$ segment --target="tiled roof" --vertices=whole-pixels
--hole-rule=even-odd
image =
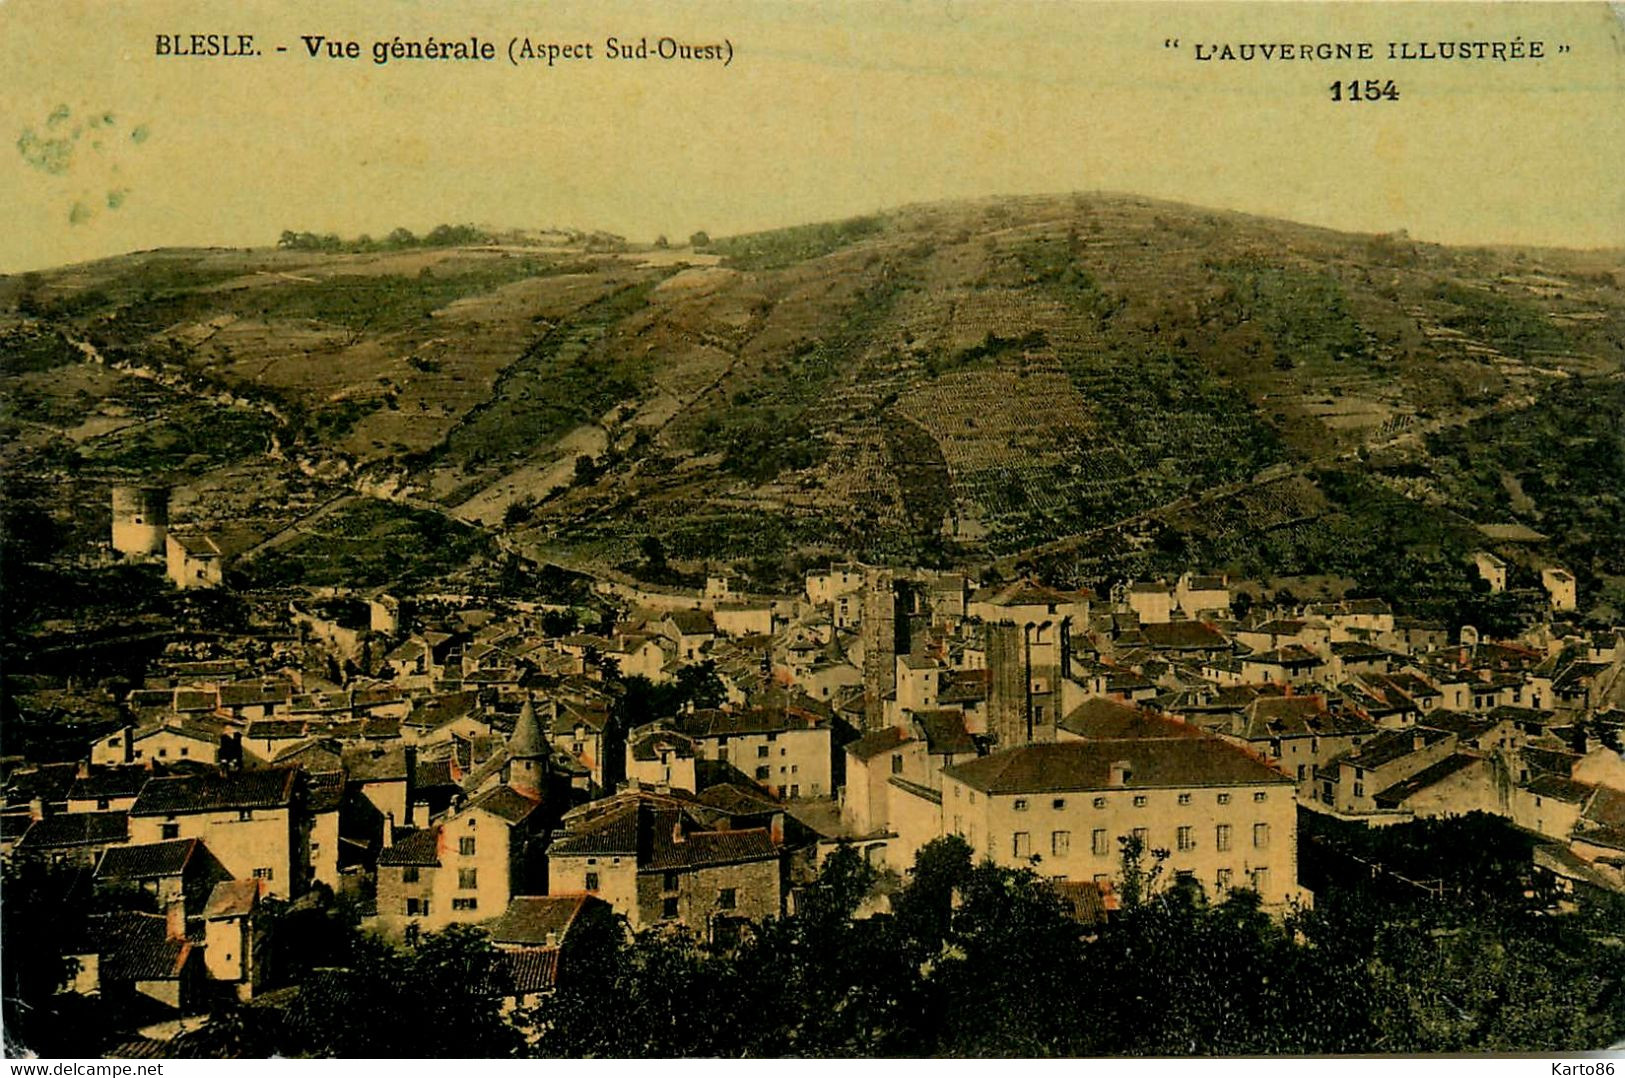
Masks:
[[[664,619],[674,626],[682,635],[703,635],[715,633],[715,624],[709,612],[702,610],[674,610],[667,613]]]
[[[789,731],[813,728],[815,724],[814,717],[798,708],[754,708],[741,712],[733,712],[716,709],[701,709],[679,718],[679,726],[684,732],[696,737],[713,737]]]
[[[87,931],[100,959],[100,975],[103,981],[123,982],[173,979],[179,977],[192,950],[192,944],[185,940],[170,940],[167,935],[167,918],[161,914],[122,912],[91,916]]]
[[[1109,909],[1116,908],[1109,891],[1103,892],[1100,884],[1090,881],[1057,880],[1052,882],[1052,886],[1075,921],[1085,925],[1100,925],[1107,921]]]
[[[1255,699],[1246,708],[1244,737],[1251,740],[1279,738],[1358,735],[1376,733],[1376,726],[1353,714],[1328,712],[1324,698],[1318,695],[1302,696],[1265,696]]]
[[[731,816],[767,814],[783,810],[783,805],[759,788],[735,783],[722,783],[711,786],[700,792],[698,799],[701,803],[715,808]]]
[[[1375,794],[1373,799],[1379,806],[1392,808],[1400,806],[1413,795],[1465,769],[1481,762],[1481,758],[1459,753],[1455,753],[1408,778]]]
[[[520,997],[540,993],[553,988],[557,980],[559,952],[557,948],[499,949],[499,960],[507,966],[515,997]]]
[[[554,842],[549,850],[549,855],[574,856],[606,855],[611,856],[636,856],[638,852],[639,827],[638,822],[639,808],[635,801],[629,801],[606,816],[586,823]]]
[[[95,870],[96,878],[104,880],[129,880],[181,875],[200,842],[196,837],[143,844],[111,846],[103,854]]]
[[[17,842],[17,850],[24,851],[100,845],[125,842],[128,838],[128,812],[92,812],[54,815],[35,821]]]
[[[1179,621],[1175,622],[1145,624],[1140,627],[1140,633],[1151,647],[1164,650],[1196,650],[1215,651],[1227,649],[1230,645],[1228,639],[1211,626],[1200,621]]]
[[[403,747],[354,746],[346,749],[342,754],[343,766],[350,782],[360,783],[405,781],[407,774],[406,755]]]
[[[679,759],[692,758],[696,753],[693,739],[679,731],[667,728],[656,727],[635,732],[629,740],[629,747],[636,760],[648,762],[658,760],[661,748],[675,753]]]
[[[1424,748],[1450,736],[1444,732],[1418,727],[1407,730],[1391,730],[1382,732],[1352,752],[1342,757],[1341,761],[1360,768],[1375,769],[1419,751],[1415,741],[1421,740]]]
[[[76,778],[68,790],[67,799],[74,800],[113,799],[136,796],[152,775],[152,771],[139,765],[97,768],[88,775]]]
[[[904,729],[897,727],[886,727],[866,734],[845,746],[845,752],[860,760],[867,760],[896,749],[913,741],[913,737]]]
[[[482,926],[493,943],[536,946],[560,943],[580,911],[589,900],[589,896],[582,894],[543,896],[514,896],[503,913]]]
[[[131,815],[140,816],[282,807],[291,803],[299,772],[295,769],[271,769],[208,773],[181,777],[155,778],[147,783],[131,809]]]
[[[307,807],[312,814],[337,811],[343,803],[345,788],[345,777],[342,772],[319,772],[309,774],[308,795]]]
[[[508,786],[496,786],[471,800],[463,811],[478,809],[494,814],[512,823],[521,822],[537,809],[538,804]]]
[[[958,755],[978,752],[978,746],[967,730],[963,711],[938,709],[913,713],[913,718],[918,723],[927,743],[927,751],[934,755]]]
[[[413,832],[381,851],[378,856],[378,865],[383,866],[439,867],[439,840],[441,829],[439,825]]]
[[[298,720],[268,719],[254,721],[249,724],[244,737],[253,740],[290,740],[302,738],[306,733],[306,723]]]
[[[1204,736],[1199,729],[1183,722],[1103,697],[1089,697],[1059,721],[1060,728],[1085,739],[1102,740],[1157,738],[1199,738]]]
[[[778,851],[767,830],[762,828],[727,831],[696,831],[686,833],[681,841],[676,841],[671,831],[660,827],[661,820],[656,820],[652,835],[652,848],[646,863],[641,857],[639,869],[662,870],[692,868],[777,857]]]
[[[1070,741],[1019,747],[945,768],[942,773],[981,791],[996,794],[1061,791],[1291,784],[1291,780],[1253,755],[1217,739],[1206,737],[1101,741]],[[1111,768],[1118,761],[1127,762],[1130,777],[1123,787],[1112,787]]]
[[[248,915],[254,911],[260,892],[260,880],[248,879],[221,881],[214,886],[206,902],[202,916],[207,920],[220,919]]]
[[[1592,794],[1596,787],[1554,774],[1541,774],[1533,777],[1525,786],[1530,793],[1545,798],[1576,804],[1583,804]]]

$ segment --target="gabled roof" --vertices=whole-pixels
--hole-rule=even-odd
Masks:
[[[16,850],[27,851],[101,845],[126,842],[128,838],[128,812],[92,812],[51,815],[34,822],[17,842]]]
[[[943,774],[984,792],[999,794],[1100,790],[1291,784],[1292,780],[1251,754],[1213,737],[1098,741],[1072,741],[1023,746],[945,768]],[[1128,764],[1129,778],[1122,786],[1112,786],[1111,767],[1120,761]]]
[[[590,897],[583,893],[545,896],[514,896],[504,913],[482,925],[493,943],[524,946],[559,945]]]
[[[377,863],[381,866],[416,867],[436,867],[440,866],[439,851],[440,825],[415,831],[403,837],[398,837],[394,844],[380,851]]]
[[[101,856],[94,874],[98,880],[134,880],[181,875],[200,843],[195,837],[151,843],[111,846]]]
[[[520,997],[538,994],[553,988],[557,981],[559,953],[558,947],[526,948],[520,949],[500,949],[496,959],[507,968],[514,995]]]
[[[88,942],[81,944],[100,956],[99,970],[102,981],[125,982],[174,979],[179,978],[194,947],[189,941],[168,939],[167,919],[164,915],[123,911],[118,913],[92,915],[87,926]]]
[[[506,785],[493,787],[471,800],[459,813],[477,809],[498,816],[511,823],[520,823],[538,808],[538,804]]]
[[[116,799],[136,796],[153,774],[151,770],[139,765],[94,768],[89,775],[75,778],[67,793],[67,800],[81,800]]]
[[[711,614],[703,610],[679,609],[668,611],[662,620],[669,623],[683,635],[701,635],[714,634],[716,630]]]
[[[867,760],[900,747],[915,740],[909,732],[899,727],[887,727],[867,734],[845,745],[845,752],[860,760]]]
[[[952,755],[973,754],[978,751],[978,746],[967,730],[963,712],[958,710],[938,709],[914,712],[913,717],[925,739],[928,753],[935,755]]]
[[[1377,728],[1370,722],[1353,714],[1328,711],[1324,698],[1318,695],[1298,696],[1261,696],[1249,703],[1244,712],[1245,727],[1241,736],[1250,740],[1299,737],[1335,736],[1374,734]]]
[[[969,600],[970,604],[1006,607],[1068,605],[1089,601],[1096,597],[1087,589],[1069,592],[1049,587],[1029,578],[1024,578],[1010,583],[983,588],[972,594]]]
[[[1103,697],[1089,697],[1060,720],[1057,726],[1079,737],[1092,740],[1138,739],[1148,738],[1199,738],[1205,736],[1200,729],[1180,721]]]
[[[1435,784],[1476,764],[1482,763],[1482,758],[1460,753],[1456,753],[1375,794],[1374,801],[1380,806],[1390,808],[1400,807],[1409,798]]]
[[[765,733],[775,733],[816,728],[816,716],[798,707],[757,707],[737,712],[714,709],[701,709],[679,717],[677,726],[692,737],[715,737]]]
[[[1196,621],[1177,621],[1164,623],[1151,623],[1140,626],[1139,632],[1149,646],[1162,650],[1217,651],[1227,649],[1231,644],[1224,635],[1207,623]]]
[[[1432,745],[1448,737],[1447,733],[1418,726],[1405,730],[1388,730],[1382,732],[1353,751],[1340,757],[1341,762],[1365,769],[1379,768],[1418,751],[1416,743],[1419,739],[1424,747]]]
[[[760,788],[729,782],[709,786],[698,794],[698,802],[712,807],[733,817],[770,814],[784,810],[784,806]]]
[[[260,894],[260,881],[252,878],[221,881],[214,886],[206,902],[202,916],[207,920],[223,919],[248,915],[254,911]]]
[[[295,768],[269,768],[271,769],[204,773],[190,776],[154,778],[145,785],[130,811],[132,816],[144,816],[283,807],[291,804],[299,773]]]

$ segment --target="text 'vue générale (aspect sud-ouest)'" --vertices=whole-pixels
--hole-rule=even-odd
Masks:
[[[513,66],[542,65],[548,67],[599,60],[715,63],[731,65],[735,47],[729,37],[708,41],[690,41],[671,36],[608,37],[600,41],[556,41],[521,35],[509,37],[504,48],[497,39],[475,35],[447,38],[390,36],[366,41],[322,34],[301,34],[297,45],[277,44],[270,51],[315,60],[344,61],[370,60],[375,65],[421,60],[496,63],[505,58]],[[266,51],[253,32],[172,32],[155,34],[154,56],[169,58],[238,59],[264,56]]]

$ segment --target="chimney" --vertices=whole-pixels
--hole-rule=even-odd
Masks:
[[[86,779],[90,777],[91,771],[91,766],[88,759],[83,759],[77,764],[75,775],[76,779]]]
[[[133,745],[135,726],[133,719],[127,718],[123,730],[123,763],[130,764],[134,759],[134,749]]]
[[[681,844],[685,842],[686,838],[682,830],[682,822],[680,817],[675,819],[673,824],[671,841],[675,844]]]
[[[35,795],[29,802],[29,810],[30,818],[35,821],[41,820],[47,815],[46,804],[42,796]]]
[[[783,845],[785,838],[784,813],[776,811],[771,818],[769,826],[770,839],[775,846]]]
[[[404,748],[405,766],[405,813],[404,826],[409,827],[414,827],[414,805],[416,789],[417,746],[408,746]]]
[[[1132,775],[1130,761],[1120,760],[1112,763],[1109,769],[1109,784],[1114,787],[1122,787],[1127,785]]]
[[[1427,742],[1425,736],[1419,731],[1413,732],[1413,751],[1420,751],[1426,747]]]
[[[166,907],[166,938],[171,941],[184,941],[186,937],[186,917],[184,896],[179,894],[171,896]]]
[[[393,812],[387,812],[385,816],[382,835],[382,844],[383,848],[388,848],[393,846],[395,842],[395,818]]]

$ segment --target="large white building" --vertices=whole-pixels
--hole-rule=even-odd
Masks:
[[[1269,908],[1303,897],[1296,875],[1296,811],[1293,780],[1242,749],[1205,736],[1062,742],[1024,746],[944,768],[941,806],[943,834],[961,834],[979,855],[1007,867],[1032,867],[1047,878],[1117,882],[1122,868],[1122,838],[1140,838],[1144,850],[1167,850],[1166,873],[1199,882],[1208,894],[1218,896],[1233,888],[1252,888]]]

